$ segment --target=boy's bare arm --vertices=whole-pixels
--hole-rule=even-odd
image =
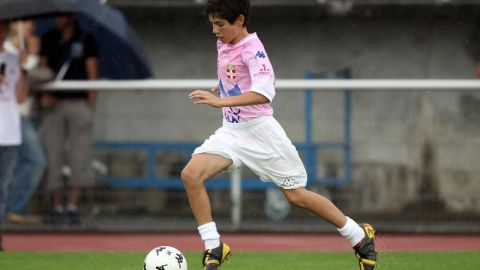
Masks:
[[[206,104],[216,108],[223,107],[242,106],[262,104],[271,102],[266,97],[258,93],[254,92],[247,92],[243,94],[236,96],[232,96],[221,98],[212,94],[211,92],[202,90],[195,90],[189,94],[189,98],[196,99],[195,104]]]

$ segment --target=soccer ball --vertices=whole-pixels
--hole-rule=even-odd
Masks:
[[[187,270],[187,263],[186,259],[182,253],[174,247],[168,246],[160,246],[151,250],[146,256],[144,262],[144,270]]]

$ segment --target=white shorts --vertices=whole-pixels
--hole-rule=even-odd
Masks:
[[[196,148],[193,154],[205,153],[216,154],[232,160],[233,164],[229,169],[236,168],[245,165],[261,178],[261,180],[267,182],[273,182],[282,189],[295,189],[301,187],[305,187],[307,182],[307,176],[305,168],[301,160],[295,147],[287,136],[284,130],[273,116],[263,116],[245,123],[233,123],[224,122],[223,125],[200,146]]]

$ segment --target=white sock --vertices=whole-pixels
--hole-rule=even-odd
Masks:
[[[198,230],[202,240],[203,240],[205,245],[205,249],[212,249],[217,247],[220,246],[220,236],[217,230],[215,222],[210,222],[202,225],[198,227]]]
[[[351,242],[352,247],[359,243],[365,236],[365,233],[361,227],[353,220],[348,217],[347,216],[347,221],[343,228],[337,228],[338,232],[344,237]]]

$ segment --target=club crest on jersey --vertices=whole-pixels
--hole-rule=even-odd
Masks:
[[[237,78],[236,70],[235,65],[231,64],[227,64],[226,71],[227,78],[230,80],[236,80]]]

